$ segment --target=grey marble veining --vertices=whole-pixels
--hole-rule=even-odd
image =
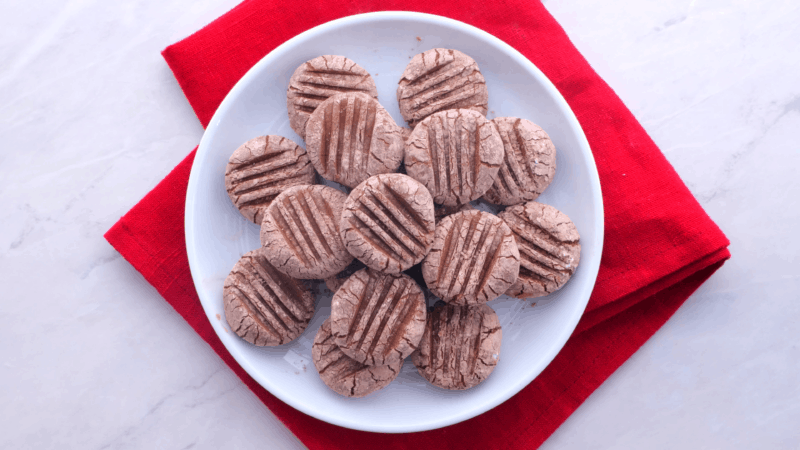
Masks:
[[[137,272],[106,243],[101,235],[196,145],[203,131],[159,52],[234,6],[236,1],[103,2],[88,0],[46,2],[6,5],[0,19],[0,263],[2,289],[0,342],[2,395],[0,448],[116,449],[139,448],[303,448],[298,442]],[[645,127],[698,199],[731,240],[732,259],[681,308],[671,320],[576,411],[541,448],[545,449],[674,448],[798,448],[800,416],[800,244],[794,233],[800,218],[800,182],[794,172],[800,165],[800,27],[800,4],[790,1],[754,2],[718,0],[573,2],[548,0],[545,4],[600,75],[611,85]]]

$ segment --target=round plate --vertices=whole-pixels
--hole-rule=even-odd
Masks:
[[[292,38],[263,58],[236,84],[219,107],[206,130],[194,160],[187,193],[185,223],[187,249],[191,271],[202,305],[220,339],[239,364],[260,384],[283,401],[305,413],[332,424],[372,432],[413,432],[446,426],[474,417],[507,400],[534,379],[554,358],[573,331],[588,302],[599,268],[603,234],[603,210],[599,180],[590,148],[574,114],[551,82],[525,57],[505,43],[483,31],[460,22],[438,16],[405,12],[386,12],[352,16],[324,24]],[[553,183],[538,200],[561,209],[574,221],[581,235],[582,250],[580,267],[562,290],[534,302],[503,297],[488,303],[499,315],[503,331],[501,359],[492,375],[479,386],[465,391],[449,391],[427,384],[408,359],[397,379],[387,388],[361,399],[344,398],[333,392],[321,382],[311,359],[311,343],[321,323],[329,316],[331,294],[320,287],[316,313],[305,334],[285,346],[260,348],[247,343],[230,331],[223,315],[222,292],[224,279],[241,255],[259,246],[259,227],[245,220],[232,204],[223,185],[227,159],[240,144],[256,136],[268,134],[282,135],[304,145],[290,127],[286,108],[286,92],[290,76],[301,63],[323,54],[345,55],[365,68],[375,78],[381,103],[399,124],[403,124],[396,98],[397,83],[411,56],[436,47],[457,49],[473,57],[479,65],[489,90],[489,116],[515,116],[531,120],[546,129],[557,149],[557,170]]]

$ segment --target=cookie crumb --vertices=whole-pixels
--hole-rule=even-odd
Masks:
[[[420,42],[422,41],[421,37],[417,36],[416,35],[416,39],[419,43]]]
[[[216,318],[221,321],[221,317],[220,314],[216,314]]]

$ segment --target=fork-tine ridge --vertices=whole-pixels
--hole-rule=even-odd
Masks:
[[[287,93],[287,107],[289,111],[290,123],[293,129],[301,136],[305,137],[305,125],[312,112],[328,98],[339,93],[356,92],[364,93],[377,99],[377,90],[374,82],[370,75],[360,66],[347,58],[339,56],[324,55],[309,61],[300,66],[291,77]]]
[[[488,93],[483,76],[480,72],[477,64],[473,59],[458,51],[447,49],[432,49],[414,57],[405,70],[398,87],[398,99],[403,117],[413,127],[425,118],[437,112],[452,109],[472,109],[482,114],[487,112]]]
[[[280,345],[293,340],[303,332],[314,312],[313,295],[297,281],[275,270],[264,257],[260,249],[244,255],[237,263],[226,280],[223,293],[227,321],[233,331],[249,342],[258,345]]]
[[[293,142],[280,136],[266,136],[253,139],[235,151],[226,169],[225,179],[227,192],[233,202],[245,216],[259,224],[263,214],[263,209],[282,191],[292,186],[313,183],[316,175],[306,151]]]

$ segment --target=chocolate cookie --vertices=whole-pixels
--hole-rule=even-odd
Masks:
[[[307,184],[313,184],[316,180],[316,173],[304,149],[292,141],[283,137],[271,135],[258,137],[248,141],[234,151],[226,167],[225,182],[227,192],[232,201],[244,217],[257,224],[261,223],[264,211],[271,201],[282,191],[291,186]]]
[[[357,186],[350,194],[345,203],[340,225],[341,236],[348,251],[367,266],[388,273],[399,273],[422,261],[432,245],[435,228],[433,200],[429,192],[421,183],[406,175],[394,173],[374,176]]]
[[[471,109],[484,116],[488,109],[488,91],[486,87],[485,80],[476,63],[472,58],[457,50],[436,48],[414,56],[404,71],[397,90],[397,97],[401,113],[412,128],[425,118],[439,111],[454,109]]]
[[[429,314],[424,333],[418,349],[411,358],[421,375],[432,384],[446,389],[461,390],[468,389],[475,386],[484,380],[491,374],[499,360],[502,332],[497,314],[487,305],[468,306],[440,305]]]
[[[226,320],[233,331],[249,343],[260,346],[273,346],[285,344],[297,338],[306,328],[314,313],[314,295],[303,283],[284,274],[277,270],[266,260],[264,249],[258,249],[247,253],[240,258],[224,282],[223,299]]]
[[[369,366],[358,362],[345,355],[337,345],[331,331],[331,319],[329,318],[321,326],[314,340],[312,347],[312,359],[321,379],[326,385],[339,394],[348,397],[362,397],[385,387],[395,379],[401,370],[404,360],[400,359],[388,365]]]
[[[301,279],[320,279],[329,277],[341,271],[351,263],[353,258],[346,250],[339,234],[339,222],[346,195],[334,188],[320,185],[308,185],[289,188],[274,199],[265,212],[261,228],[261,241],[268,260],[279,270],[293,277]]]
[[[498,215],[508,224],[514,235],[519,249],[520,259],[520,267],[518,279],[507,291],[508,295],[520,298],[531,298],[547,295],[561,288],[570,278],[575,271],[580,261],[580,237],[574,224],[565,214],[551,206],[531,201],[524,204],[508,208]]]
[[[375,84],[369,73],[356,63],[346,57],[333,55],[323,55],[306,62],[297,68],[290,79],[287,94],[287,108],[291,127],[300,137],[305,137],[306,124],[311,114],[324,100],[333,95],[343,92],[362,92],[376,98],[378,96]]]
[[[362,93],[346,93],[334,95],[321,103],[308,120],[306,130],[306,142],[310,159],[315,168],[324,178],[335,181],[349,187],[355,187],[372,175],[395,172],[403,160],[404,140],[401,127],[397,126],[389,114],[374,98]]]
[[[485,212],[475,210],[457,213],[446,217],[437,224],[433,245],[430,252],[422,264],[422,271],[426,284],[432,293],[449,303],[461,305],[473,305],[485,303],[501,295],[516,281],[520,268],[520,256],[512,233],[508,226],[498,217]]]
[[[337,344],[346,355],[363,364],[372,365],[394,364],[408,356],[416,349],[425,327],[426,307],[423,294],[418,284],[408,276],[403,274],[387,274],[369,269],[364,269],[353,274],[335,294],[331,304],[331,327]]]
[[[436,203],[449,206],[467,203],[480,197],[491,187],[503,161],[503,142],[495,126],[482,115],[472,110],[461,109],[444,111],[431,115],[416,126],[405,145],[405,167],[408,174],[422,183],[429,189]]]
[[[505,154],[504,159],[494,183],[484,196],[486,200],[492,203],[504,205],[513,205],[528,201],[535,200],[552,182],[556,169],[556,149],[546,132],[536,124],[524,119],[505,117],[492,119],[499,132],[504,145]]]

